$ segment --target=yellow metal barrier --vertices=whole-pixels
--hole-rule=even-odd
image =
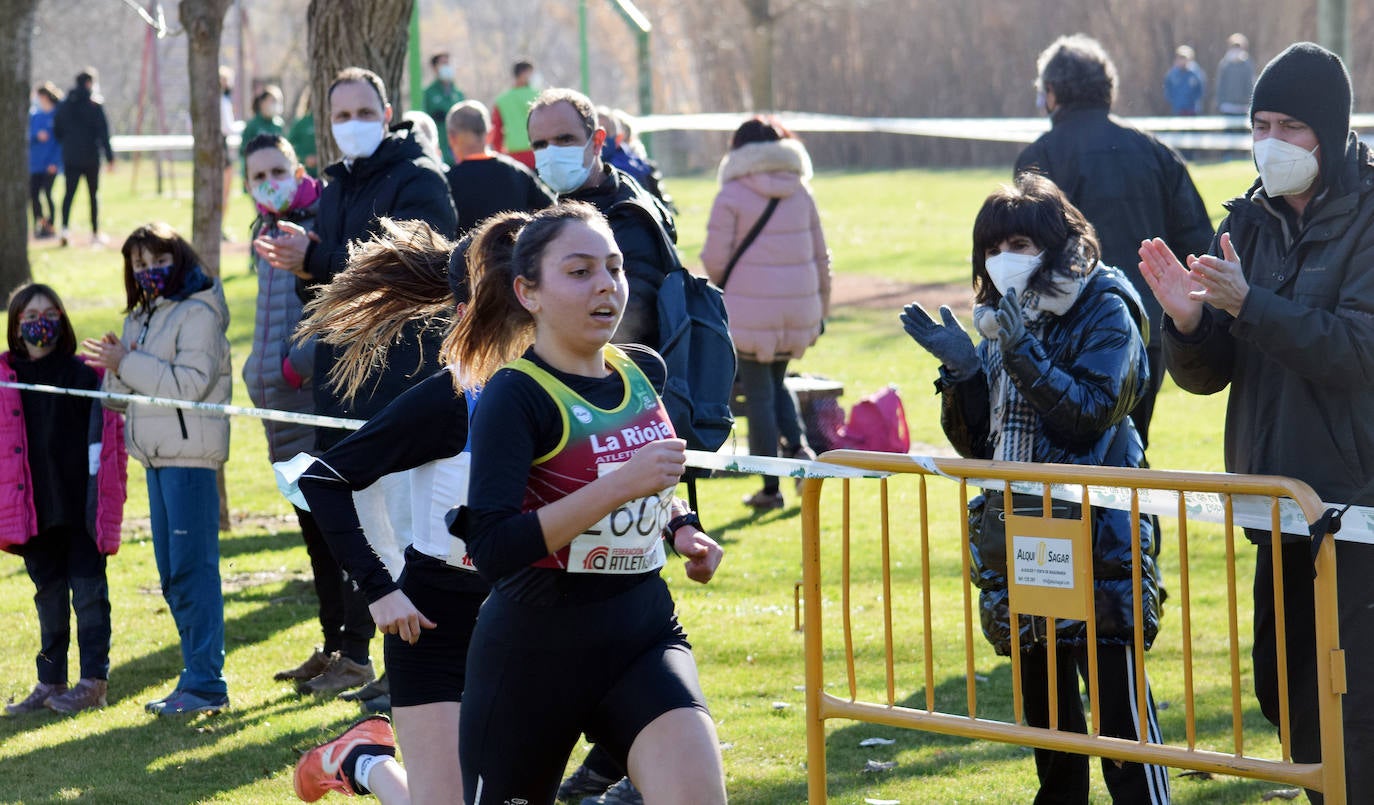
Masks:
[[[1022,464],[956,459],[923,459],[925,466],[905,455],[834,451],[821,458],[829,463],[893,474],[881,480],[841,480],[839,543],[823,542],[821,500],[825,479],[807,478],[802,503],[805,676],[809,802],[827,802],[826,720],[843,719],[1283,783],[1323,792],[1329,805],[1345,804],[1341,695],[1345,692],[1345,670],[1337,629],[1334,544],[1328,534],[1315,558],[1316,640],[1322,763],[1293,762],[1287,696],[1288,662],[1279,651],[1280,758],[1247,754],[1241,713],[1250,693],[1242,683],[1242,629],[1238,608],[1237,547],[1232,502],[1266,500],[1270,533],[1280,532],[1280,500],[1294,500],[1310,524],[1324,512],[1320,499],[1306,484],[1288,478],[1060,465]],[[1178,568],[1179,619],[1162,618],[1157,646],[1170,630],[1181,630],[1182,690],[1167,691],[1184,702],[1186,727],[1182,742],[1151,743],[1145,729],[1136,741],[1102,736],[1098,729],[1099,698],[1095,652],[1089,651],[1089,699],[1092,715],[1087,734],[1060,731],[1053,719],[1047,729],[1024,724],[1016,627],[1012,628],[1013,721],[979,716],[974,652],[990,650],[974,626],[977,615],[969,573],[967,506],[971,481],[1038,482],[1043,488],[1045,518],[1010,518],[1008,540],[1015,531],[1091,543],[1089,488],[1129,490],[1131,517],[1139,517],[1141,491],[1158,490],[1177,495],[1177,520],[1165,520],[1161,535],[1161,561]],[[1207,592],[1191,589],[1187,493],[1215,493],[1222,500],[1225,547],[1227,627],[1231,752],[1199,746],[1194,678],[1194,616]],[[963,618],[961,634],[939,635],[941,643],[962,642],[966,712],[936,710],[936,639],[932,606],[952,607],[953,601],[933,601],[931,585],[932,554],[928,481],[934,471],[958,482]],[[881,637],[871,637],[882,656],[885,696],[862,701],[857,680],[851,587],[852,560],[851,493],[852,484],[879,484],[881,579]],[[893,553],[889,484],[917,483],[915,506],[900,512],[919,540],[921,635],[918,647],[899,644],[894,632]],[[839,551],[840,619],[848,697],[827,694],[822,553]],[[1090,561],[1076,563],[1085,572],[1059,600],[1027,602],[1025,594],[1013,599],[1012,624],[1018,612],[1086,620],[1090,643],[1096,640]],[[1134,654],[1138,724],[1147,724],[1139,541],[1133,546]],[[924,687],[924,708],[898,704],[898,650],[919,652],[920,679],[911,688]],[[1063,491],[1063,485],[1081,489],[1082,520],[1049,518],[1051,487]],[[1279,539],[1272,539],[1277,646],[1286,645]],[[1050,685],[1049,713],[1057,712],[1055,685]],[[1169,532],[1178,535],[1176,544],[1163,538]],[[1048,652],[1052,680],[1055,652]],[[933,483],[955,486],[937,476]]]

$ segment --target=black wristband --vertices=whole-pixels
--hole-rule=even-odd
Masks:
[[[702,530],[702,524],[696,512],[690,510],[685,513],[672,518],[668,522],[664,528],[663,532],[663,536],[668,542],[671,547],[673,544],[674,536],[677,530],[682,527],[688,525],[695,526],[698,530]]]

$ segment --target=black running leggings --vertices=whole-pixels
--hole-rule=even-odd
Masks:
[[[55,221],[55,208],[52,193],[52,189],[55,182],[55,174],[46,172],[30,174],[29,192],[35,225],[45,219],[51,224]],[[46,198],[46,215],[41,201]]]
[[[100,171],[99,162],[92,165],[75,167],[70,165],[65,166],[65,189],[62,206],[62,226],[65,230],[69,227],[70,213],[76,190],[79,180],[84,177],[87,184],[90,207],[90,215],[92,232],[99,232],[98,217],[98,203],[99,177]]]

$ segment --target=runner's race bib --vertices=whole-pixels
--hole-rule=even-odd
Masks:
[[[674,487],[669,487],[656,494],[635,499],[619,506],[573,540],[569,547],[567,573],[640,574],[661,568],[667,563],[661,533],[670,518]],[[619,463],[598,464],[598,475],[604,475],[618,467]]]

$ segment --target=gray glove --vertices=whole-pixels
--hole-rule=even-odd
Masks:
[[[963,380],[973,376],[981,367],[973,342],[948,306],[940,306],[940,312],[944,325],[938,324],[916,301],[904,306],[900,319],[906,332],[919,344],[942,363],[951,379]]]
[[[995,316],[999,327],[998,340],[1003,348],[1009,347],[1019,341],[1026,333],[1025,323],[1019,301],[1015,289],[1008,289],[999,304]]]

